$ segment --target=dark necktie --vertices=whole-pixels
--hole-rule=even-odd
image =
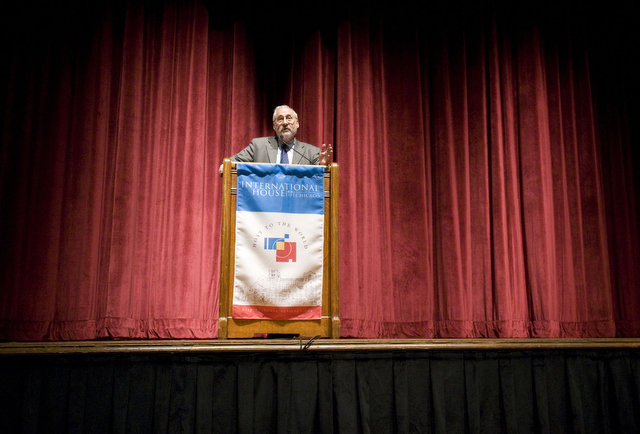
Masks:
[[[285,143],[284,142],[281,146],[281,159],[280,163],[283,164],[289,164],[289,160],[287,152],[288,152],[289,148],[289,146]]]

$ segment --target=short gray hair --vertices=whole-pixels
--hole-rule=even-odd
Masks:
[[[275,122],[276,118],[276,115],[279,109],[287,108],[291,110],[295,116],[296,119],[298,119],[298,115],[290,106],[286,105],[281,105],[279,106],[278,106],[274,109],[272,117],[272,122]]]

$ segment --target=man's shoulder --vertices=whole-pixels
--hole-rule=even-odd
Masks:
[[[277,142],[277,139],[273,136],[268,136],[264,137],[259,137],[252,139],[252,142],[258,144],[267,144],[273,142]]]
[[[315,146],[315,145],[305,142],[301,141],[296,139],[296,143],[300,145],[302,146],[300,147],[308,147],[313,150],[318,147]]]

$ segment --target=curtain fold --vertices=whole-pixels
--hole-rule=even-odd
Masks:
[[[1,131],[0,190],[0,339],[55,340],[114,338],[216,338],[217,330],[221,184],[217,169],[223,158],[240,151],[254,137],[271,134],[271,112],[276,105],[289,104],[300,114],[300,139],[314,144],[333,143],[340,170],[340,283],[342,336],[367,338],[580,337],[640,337],[640,235],[637,230],[640,183],[637,141],[638,62],[631,24],[623,7],[601,13],[587,8],[547,5],[539,11],[517,6],[463,4],[396,10],[376,5],[292,12],[286,34],[278,11],[262,7],[252,10],[200,1],[150,3],[133,1],[78,7],[69,15],[70,1],[33,10],[21,5],[3,19],[0,82]]]

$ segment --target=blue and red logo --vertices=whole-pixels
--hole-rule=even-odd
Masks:
[[[289,234],[285,234],[283,238],[264,238],[264,246],[265,250],[276,250],[276,262],[296,262],[296,243],[294,242],[287,241],[289,238]]]

